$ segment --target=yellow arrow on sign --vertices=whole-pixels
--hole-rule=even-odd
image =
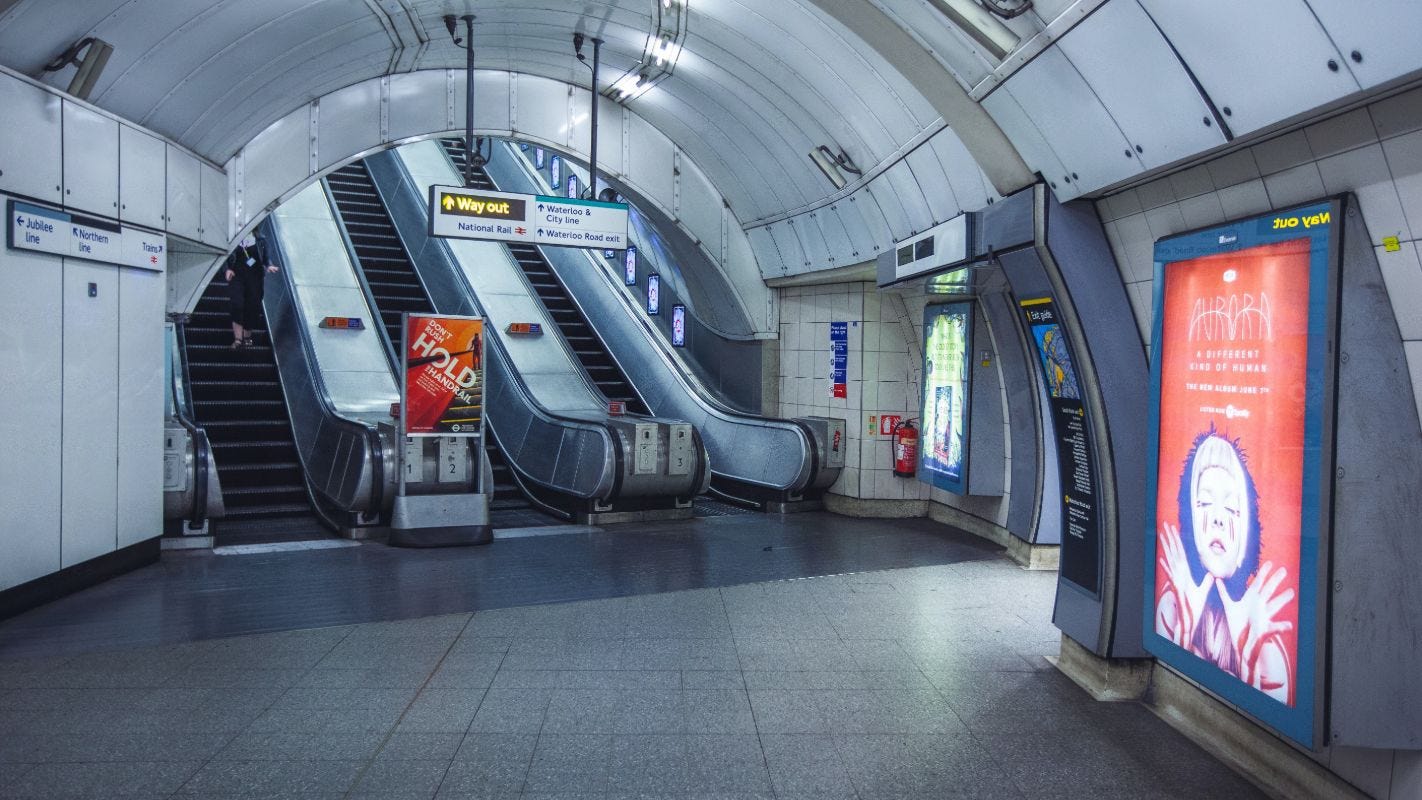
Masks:
[[[446,211],[453,210],[454,202],[451,196],[446,194],[444,195],[443,206]]]

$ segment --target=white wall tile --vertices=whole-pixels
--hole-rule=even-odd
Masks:
[[[1371,118],[1366,108],[1361,108],[1308,127],[1304,131],[1314,158],[1321,159],[1372,143],[1378,139]]]
[[[1377,256],[1387,290],[1404,340],[1422,340],[1422,265],[1416,245],[1410,242],[1404,244],[1399,252],[1388,252],[1382,247],[1376,247]]]
[[[1215,186],[1208,170],[1205,166],[1197,166],[1170,176],[1171,185],[1177,198],[1182,200],[1215,191]]]
[[[1125,272],[1128,282],[1133,282],[1151,279],[1151,265],[1153,261],[1154,238],[1143,214],[1138,214],[1120,219],[1115,224],[1125,251],[1116,255],[1126,265]]]
[[[1331,195],[1349,191],[1356,192],[1373,243],[1379,243],[1384,237],[1395,236],[1404,239],[1413,238],[1381,144],[1374,144],[1323,159],[1318,164],[1326,193]]]
[[[1156,240],[1183,231],[1187,228],[1184,217],[1178,204],[1174,203],[1145,212],[1145,218],[1152,238]]]
[[[1263,212],[1269,210],[1269,195],[1261,179],[1256,179],[1220,190],[1219,196],[1227,218],[1234,218]]]
[[[864,309],[863,318],[866,322],[871,321],[876,321],[880,319],[881,299],[876,289],[872,291],[863,298]]]
[[[780,323],[790,323],[797,322],[799,318],[800,308],[800,304],[796,297],[782,295],[780,299]]]
[[[1137,193],[1135,189],[1129,189],[1122,192],[1109,196],[1102,201],[1109,210],[1109,219],[1117,219],[1144,211]]]
[[[1289,169],[1313,160],[1313,156],[1306,137],[1302,131],[1295,131],[1267,141],[1251,148],[1261,174],[1266,176]]]
[[[877,398],[878,407],[882,410],[895,413],[903,413],[907,408],[908,404],[907,383],[902,381],[880,381],[878,385]]]
[[[1217,224],[1225,220],[1224,210],[1217,193],[1212,192],[1183,200],[1178,204],[1187,229],[1194,229]]]
[[[1317,199],[1324,195],[1325,191],[1318,167],[1314,162],[1308,162],[1275,174],[1265,176],[1264,181],[1271,204],[1276,208]]]
[[[1207,165],[1215,186],[1222,189],[1252,180],[1261,176],[1251,150],[1245,149],[1222,157],[1211,162]]]
[[[1422,129],[1422,89],[1414,89],[1371,105],[1369,109],[1378,135],[1385,139]]]
[[[1382,142],[1385,156],[1405,214],[1412,231],[1422,231],[1422,130]]]
[[[1143,210],[1148,210],[1172,203],[1176,200],[1173,189],[1168,178],[1160,179],[1135,188]]]

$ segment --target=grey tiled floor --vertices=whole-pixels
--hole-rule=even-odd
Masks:
[[[0,797],[624,798],[722,800],[793,798],[1255,797],[1254,789],[1138,705],[1094,703],[1044,661],[1059,645],[1049,621],[1054,575],[1024,572],[1002,558],[952,564],[293,631],[0,664]]]

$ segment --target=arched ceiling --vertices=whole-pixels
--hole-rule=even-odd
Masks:
[[[442,15],[474,12],[476,68],[531,74],[587,88],[591,72],[572,55],[573,31],[603,37],[604,83],[609,83],[641,59],[655,0],[216,0],[87,0],[62,3],[20,0],[0,6],[0,63],[64,88],[74,69],[45,74],[42,67],[75,40],[94,35],[115,46],[113,55],[89,99],[95,104],[158,132],[221,164],[267,126],[312,99],[375,76],[418,69],[463,69],[465,53],[450,42]],[[951,126],[945,95],[967,103],[952,107],[991,125],[986,149],[964,138],[983,170],[1027,174],[1011,145],[962,91],[962,66],[979,57],[966,39],[939,31],[916,38],[917,60],[905,71],[902,53],[883,53],[895,41],[861,34],[875,25],[905,32],[884,10],[901,4],[851,0],[690,0],[686,36],[674,76],[629,104],[718,180],[743,221],[770,217],[817,203],[835,191],[805,155],[820,144],[843,149],[864,171],[902,156],[903,147],[944,119]],[[931,0],[907,0],[916,15],[920,19]]]

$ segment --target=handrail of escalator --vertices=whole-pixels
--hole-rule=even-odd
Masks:
[[[707,414],[736,425],[791,431],[799,438],[802,449],[804,467],[788,485],[771,487],[796,492],[816,485],[820,466],[813,436],[804,424],[795,421],[746,413],[733,409],[719,400],[681,359],[625,290],[620,276],[614,274],[604,259],[598,257],[591,251],[581,251],[585,258],[608,284],[628,319],[636,325],[661,362],[682,380],[688,389],[687,395]],[[503,148],[527,179],[542,191],[549,190],[541,175],[517,149],[516,145],[504,141]],[[569,290],[568,294],[585,318],[591,319],[577,293]],[[756,480],[736,477],[741,482],[767,486],[773,485]],[[604,343],[607,354],[621,365],[614,349]],[[595,329],[594,334],[603,339],[603,334]],[[555,259],[545,256],[552,266]]]
[[[296,447],[307,481],[315,491],[344,512],[382,513],[388,496],[385,485],[390,478],[376,426],[346,416],[337,410],[318,365],[314,363],[314,344],[301,316],[295,297],[295,289],[284,249],[271,218],[261,224],[273,263],[281,267],[274,281],[269,281],[265,302],[269,334],[283,387],[284,402],[299,445],[303,431],[298,429],[306,422],[299,414],[305,410],[293,402],[293,395],[302,394],[315,403],[318,418],[315,431],[305,431],[319,446],[329,424],[340,435],[350,436],[362,452],[347,455],[345,464],[312,464],[308,447]],[[314,506],[322,520],[335,524],[317,501]],[[356,463],[361,467],[351,482],[350,466]],[[284,355],[297,361],[283,367]],[[288,380],[287,372],[292,369],[301,373]],[[338,466],[346,468],[341,475],[334,474]],[[293,341],[297,344],[276,345]]]
[[[174,419],[192,436],[194,455],[194,492],[192,512],[189,521],[193,527],[200,527],[208,516],[208,497],[210,444],[206,431],[196,423],[191,394],[187,387],[192,386],[187,355],[186,336],[186,314],[173,319],[173,344],[171,360],[173,381],[169,388],[173,396]]]

